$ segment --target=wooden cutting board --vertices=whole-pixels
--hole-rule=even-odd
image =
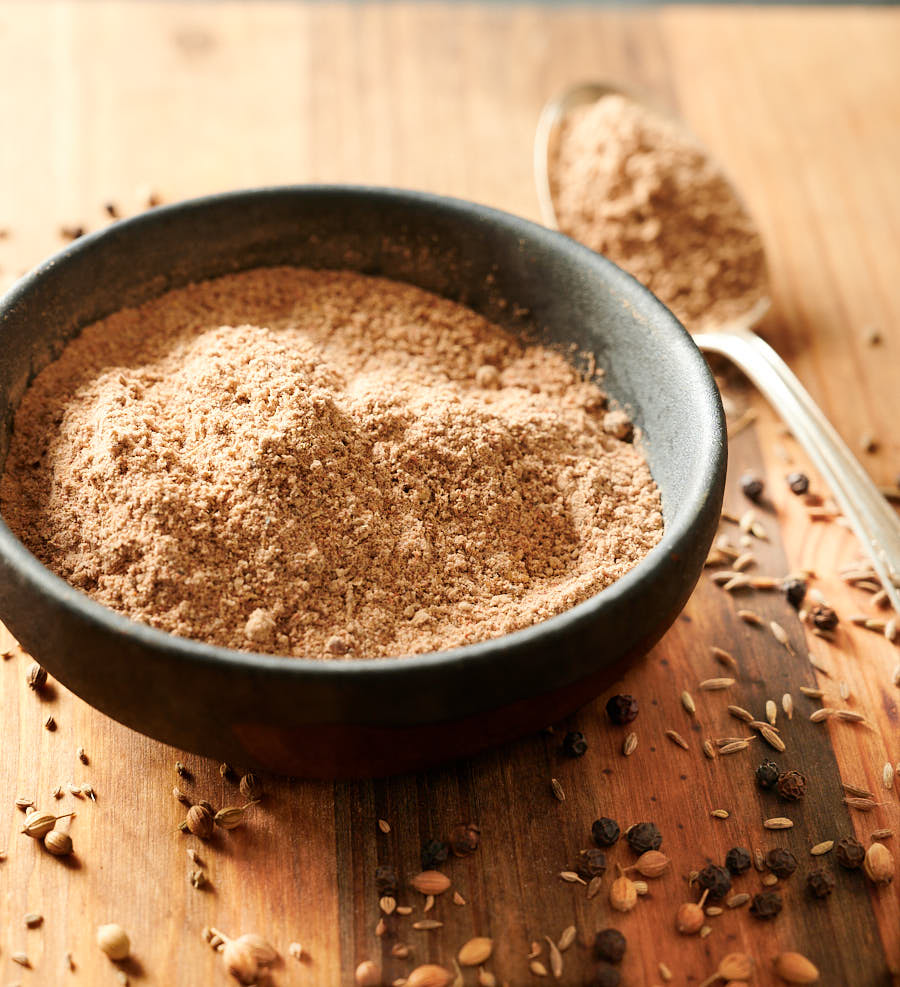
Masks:
[[[843,619],[833,642],[809,635],[778,592],[725,593],[704,577],[685,613],[662,642],[619,686],[640,699],[636,752],[622,757],[623,730],[609,726],[599,702],[554,730],[429,774],[338,785],[264,779],[266,796],[243,826],[204,845],[175,831],[184,811],[172,796],[173,784],[220,807],[240,801],[235,784],[213,764],[148,741],[100,715],[54,684],[39,697],[24,682],[29,662],[0,628],[3,738],[0,795],[7,807],[0,878],[0,964],[3,983],[115,985],[118,972],[93,944],[96,925],[116,921],[131,933],[134,958],[120,968],[135,985],[226,984],[220,960],[200,936],[204,926],[265,935],[282,954],[271,981],[286,985],[349,984],[359,961],[372,959],[390,984],[425,960],[446,964],[471,935],[494,937],[489,970],[508,985],[539,983],[526,958],[534,940],[549,968],[547,941],[574,924],[577,942],[563,954],[563,984],[582,983],[595,930],[614,924],[629,938],[622,983],[630,987],[663,983],[666,963],[676,984],[699,984],[728,952],[747,951],[758,961],[753,984],[773,984],[772,957],[796,949],[816,961],[826,985],[896,983],[900,969],[900,879],[882,891],[823,857],[838,883],[830,900],[815,902],[804,891],[812,844],[854,833],[866,844],[875,829],[897,831],[885,844],[900,856],[900,781],[883,788],[882,766],[900,761],[899,689],[890,682],[900,651],[876,633],[848,626],[849,615],[871,612],[869,595],[843,584],[837,572],[859,549],[840,522],[816,522],[783,481],[789,468],[806,468],[802,453],[752,394],[737,389],[730,399],[759,416],[732,441],[727,509],[740,516],[748,507],[736,483],[745,468],[765,475],[769,502],[757,512],[769,538],[753,540],[754,574],[775,575],[806,567]],[[169,200],[239,186],[311,181],[353,181],[407,186],[468,197],[537,218],[531,179],[531,135],[544,98],[577,79],[613,79],[648,90],[681,114],[724,162],[759,220],[771,258],[775,307],[765,329],[854,448],[870,433],[879,447],[862,458],[879,484],[890,484],[900,468],[900,181],[900,13],[887,9],[670,8],[638,11],[507,5],[322,5],[152,2],[85,4],[7,2],[0,9],[0,117],[6,125],[0,160],[0,275],[8,280],[60,245],[60,225],[102,226],[108,201],[127,213],[142,207],[147,182]],[[676,907],[696,895],[687,875],[736,844],[763,849],[788,845],[801,862],[797,874],[781,882],[785,911],[770,924],[753,920],[745,905],[708,918],[708,937],[679,937],[672,928]],[[600,815],[659,824],[672,867],[627,916],[612,913],[606,900],[613,863],[634,859],[626,846],[615,847],[600,895],[560,879]],[[759,739],[745,752],[711,761],[701,755],[701,739],[747,732],[725,712],[729,701],[760,713],[771,697],[787,750],[777,760],[809,776],[807,798],[791,806],[756,790],[752,770],[770,751]],[[430,914],[443,928],[417,932],[425,899],[409,887],[423,841],[475,820],[484,834],[478,853],[444,867],[465,905],[440,896]],[[20,833],[19,795],[78,815],[69,823],[76,856],[63,864]],[[399,901],[414,908],[379,938],[374,869],[392,863],[404,879]],[[824,689],[826,703],[864,713],[870,725],[809,723],[815,703],[799,687]],[[699,681],[723,673],[709,652],[714,644],[735,654],[740,672],[728,693],[700,692]],[[796,654],[735,616],[741,606],[783,625]],[[878,807],[862,814],[842,802],[841,780],[871,790]],[[561,736],[575,727],[591,745],[581,760],[560,757]],[[198,851],[212,884],[206,891],[190,886],[188,848]],[[50,795],[58,785],[90,782],[97,801]],[[767,833],[761,822],[774,814],[793,818],[792,831]],[[735,892],[761,890],[761,874],[735,879]],[[190,766],[192,782],[175,778],[178,759]],[[694,717],[681,706],[682,689],[695,696]],[[794,697],[792,721],[780,709],[786,691]],[[684,735],[688,751],[667,739],[667,728]],[[398,942],[410,946],[408,960],[390,955]],[[25,928],[26,912],[44,916],[37,928]],[[294,941],[303,944],[303,962],[287,954]],[[550,778],[557,778],[567,798],[554,798]]]

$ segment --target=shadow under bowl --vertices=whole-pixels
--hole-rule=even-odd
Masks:
[[[187,283],[257,266],[287,265],[349,269],[405,281],[468,305],[508,329],[589,352],[606,371],[604,388],[628,410],[643,433],[646,455],[662,496],[665,531],[660,543],[620,581],[559,616],[503,637],[438,653],[395,659],[322,661],[244,653],[170,635],[115,613],[68,584],[35,559],[0,519],[0,617],[25,648],[76,695],[125,725],[171,745],[240,765],[307,777],[362,777],[411,770],[473,752],[550,724],[590,701],[635,657],[646,653],[677,617],[695,585],[719,521],[726,463],[725,427],[720,398],[704,359],[681,325],[645,288],[610,262],[568,238],[519,218],[469,202],[390,189],[308,186],[239,191],[160,207],[81,238],[26,276],[0,301],[0,468],[7,454],[15,410],[29,382],[86,324]]]

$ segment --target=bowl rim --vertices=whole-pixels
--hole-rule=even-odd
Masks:
[[[627,574],[573,607],[537,623],[500,636],[439,651],[373,658],[327,659],[266,654],[210,644],[164,631],[121,614],[77,589],[42,563],[13,533],[0,514],[0,555],[19,576],[58,606],[107,633],[127,638],[144,647],[173,654],[195,665],[248,670],[258,673],[321,678],[376,674],[380,677],[484,663],[485,659],[517,650],[575,631],[580,625],[593,622],[600,610],[614,609],[621,600],[638,591],[642,582],[664,557],[678,555],[680,546],[691,539],[691,530],[723,469],[725,458],[725,421],[718,389],[699,349],[676,317],[641,283],[610,260],[565,235],[506,211],[461,198],[393,187],[352,184],[292,184],[235,189],[160,205],[86,234],[52,254],[14,282],[0,298],[0,334],[4,318],[31,293],[40,289],[41,280],[59,265],[120,233],[134,234],[165,221],[169,216],[265,198],[346,196],[434,209],[500,225],[517,232],[523,241],[538,240],[573,260],[589,274],[592,266],[612,288],[628,299],[638,298],[693,367],[701,386],[691,390],[698,407],[706,410],[705,427],[696,431],[703,468],[694,472],[689,489],[671,522],[667,518],[661,539]]]

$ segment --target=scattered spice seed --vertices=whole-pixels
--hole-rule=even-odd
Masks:
[[[579,852],[575,865],[573,869],[586,880],[603,875],[606,870],[606,857],[602,850],[591,848]]]
[[[689,746],[687,742],[683,737],[683,736],[676,731],[671,729],[667,729],[664,734],[675,744],[685,750],[689,750]]]
[[[583,734],[579,731],[570,731],[565,736],[561,746],[561,752],[566,756],[573,758],[578,758],[584,755],[588,749],[588,745]]]
[[[846,722],[851,722],[856,723],[863,722],[867,722],[865,717],[861,714],[852,710],[837,709],[833,711],[833,715],[837,718]]]
[[[735,680],[732,678],[722,677],[720,678],[713,678],[704,680],[699,683],[699,688],[704,691],[718,691],[727,689],[734,685]]]
[[[796,801],[802,798],[806,791],[807,781],[805,776],[801,772],[792,769],[779,774],[777,781],[777,789],[780,796],[784,799],[790,801]]]
[[[820,699],[824,696],[824,692],[817,688],[800,686],[799,691],[807,697]]]
[[[627,757],[631,755],[636,749],[638,745],[638,738],[636,732],[631,732],[625,739],[623,746],[623,755]]]
[[[191,798],[177,786],[174,786],[172,792],[176,800],[189,807],[192,803]]]
[[[719,647],[712,646],[711,651],[712,655],[719,663],[736,671],[738,670],[738,663],[731,653]]]
[[[551,778],[550,781],[553,794],[556,799],[561,802],[566,801],[566,794],[560,782],[555,778]]]
[[[612,697],[606,702],[606,711],[609,718],[615,725],[625,725],[633,721],[638,714],[638,704],[635,698],[626,694],[620,694]]]
[[[760,499],[764,489],[764,481],[756,475],[751,473],[746,473],[741,476],[740,485],[743,494],[751,501],[756,502]]]
[[[355,984],[359,987],[380,987],[382,981],[381,972],[377,965],[371,960],[365,960],[358,965],[355,971],[354,976]]]
[[[774,962],[774,968],[777,975],[784,981],[790,984],[806,985],[817,983],[820,977],[819,970],[804,955],[794,952],[788,952],[777,955]]]
[[[880,829],[873,831],[870,835],[870,839],[873,841],[881,841],[890,839],[895,835],[892,829]]]
[[[758,614],[753,611],[742,609],[737,611],[737,616],[746,623],[755,626],[762,626],[763,622],[762,618]]]
[[[705,913],[709,917],[716,917],[723,914],[724,910],[720,907],[716,906],[708,906]]]
[[[728,819],[730,814],[727,810],[723,809],[715,809],[711,811],[711,816],[720,819]]]
[[[835,629],[839,621],[836,612],[829,606],[821,604],[816,604],[809,612],[809,617],[815,627],[824,631],[831,631]]]
[[[441,872],[434,870],[426,870],[413,877],[410,883],[414,889],[425,895],[438,895],[444,893],[450,886],[451,882],[449,877]]]
[[[727,852],[725,860],[725,867],[732,875],[739,875],[748,871],[751,865],[751,857],[749,851],[742,847],[733,847]]]
[[[629,827],[625,834],[626,840],[633,851],[639,854],[643,854],[650,850],[658,850],[662,842],[662,836],[657,826],[651,822],[641,822]]]
[[[786,878],[792,875],[798,866],[798,861],[792,852],[784,848],[774,848],[766,854],[766,867],[780,878]]]
[[[811,855],[816,856],[824,855],[830,852],[834,846],[834,840],[826,840],[813,846],[810,851]]]
[[[730,715],[731,715],[735,718],[748,723],[752,722],[754,719],[753,715],[745,709],[736,705],[728,705],[727,709]]]
[[[44,728],[51,732],[56,731],[57,725],[55,718],[51,715],[49,715],[44,722]]]
[[[766,886],[773,886],[778,884],[778,878],[775,874],[771,873],[764,874],[761,878],[761,883]]]
[[[588,885],[586,896],[588,900],[593,899],[600,891],[602,884],[602,879],[601,875],[596,877],[592,878]]]
[[[756,894],[751,901],[750,912],[755,918],[762,920],[774,919],[782,911],[783,903],[782,898],[779,892],[771,890]]]
[[[457,906],[463,906],[467,903],[465,899],[458,891],[454,890],[452,897],[453,904]]]
[[[569,925],[561,934],[557,945],[560,951],[563,952],[567,950],[574,942],[577,932],[575,925]]]
[[[548,944],[550,967],[552,973],[555,979],[561,980],[563,971],[563,960],[560,952],[557,946],[550,937],[545,935],[544,937]]]
[[[645,881],[641,880],[636,880],[633,882],[636,893],[640,896],[645,895],[649,893],[649,885]]]
[[[747,749],[749,746],[749,740],[741,740],[725,744],[719,748],[719,754],[726,755],[734,753]]]
[[[214,815],[205,805],[197,804],[192,806],[188,811],[185,821],[188,830],[194,835],[202,839],[206,840],[212,837],[214,830]]]
[[[789,720],[791,720],[793,715],[793,701],[792,697],[788,692],[782,695],[782,709]]]
[[[842,789],[845,794],[861,798],[874,799],[874,793],[864,788],[847,783],[842,783]]]
[[[391,830],[390,824],[384,819],[378,819],[377,824],[380,831],[385,834],[389,834]]]
[[[207,876],[203,870],[198,868],[192,870],[189,875],[190,884],[196,889],[201,890],[209,884]]]
[[[895,770],[893,766],[890,762],[886,762],[883,768],[882,779],[883,787],[887,790],[892,789],[894,782],[895,774]]]
[[[559,877],[564,881],[570,883],[579,883],[583,885],[588,883],[574,871],[559,871]]]
[[[871,844],[866,853],[864,860],[864,871],[867,877],[874,883],[880,885],[886,885],[892,882],[895,870],[895,865],[893,857],[888,849],[883,844],[876,842]]]
[[[692,935],[698,933],[703,924],[705,916],[703,911],[702,904],[688,902],[681,905],[677,911],[675,920],[676,930],[683,935]],[[705,899],[708,892],[704,892],[701,902]]]
[[[866,851],[862,844],[853,837],[848,836],[842,839],[837,843],[836,852],[836,857],[839,864],[846,869],[853,870],[860,868],[864,862]]]
[[[805,598],[807,592],[808,586],[805,580],[794,578],[785,580],[782,584],[782,589],[788,602],[794,609],[799,610]]]
[[[463,966],[471,967],[483,964],[490,958],[493,950],[493,940],[488,937],[474,937],[463,944],[458,953],[458,962]]]
[[[750,899],[750,894],[746,892],[742,892],[728,898],[726,902],[727,906],[732,909],[740,907],[747,903]]]
[[[775,726],[777,719],[777,708],[775,702],[772,700],[767,700],[765,705],[766,713],[766,717],[770,725]]]
[[[823,899],[829,896],[835,888],[835,879],[830,873],[822,869],[818,869],[811,872],[807,875],[806,884],[808,892],[814,897],[819,899]]]
[[[777,733],[772,727],[762,723],[758,728],[760,734],[765,741],[774,749],[780,752],[786,751],[786,746]]]
[[[696,706],[692,696],[689,692],[685,690],[681,694],[681,701],[684,708],[688,713],[688,714],[693,716],[696,711]]]
[[[701,888],[709,893],[709,898],[714,900],[724,898],[731,889],[732,884],[729,872],[724,868],[714,864],[709,864],[698,873],[698,882]]]
[[[704,739],[702,746],[703,754],[709,759],[715,759],[716,753],[712,742],[708,739]]]
[[[822,707],[810,715],[809,720],[814,723],[822,722],[831,717],[836,712],[833,708],[827,707]]]
[[[775,830],[788,829],[793,827],[793,821],[784,817],[771,817],[773,818],[766,819],[763,824],[766,829]]]
[[[303,946],[298,942],[290,942],[288,949],[288,954],[293,958],[299,962],[303,961],[305,957],[305,951]]]
[[[865,812],[871,811],[881,804],[872,799],[851,797],[844,797],[843,802],[850,807],[858,811]]]
[[[740,573],[749,566],[756,563],[756,559],[752,552],[745,552],[738,557],[732,564],[732,569]]]
[[[530,961],[529,968],[532,973],[537,976],[544,977],[548,976],[548,972],[543,963],[536,959]]]
[[[616,879],[610,887],[609,900],[611,907],[617,911],[626,912],[634,908],[637,902],[638,895],[634,882],[623,875]]]
[[[792,472],[785,478],[790,489],[795,495],[800,496],[804,495],[808,492],[809,486],[809,479],[803,472]]]
[[[712,931],[711,926],[704,924],[701,928],[699,932],[699,938],[704,939],[710,935]]]
[[[120,925],[112,923],[99,926],[96,933],[96,941],[98,946],[111,960],[120,961],[125,959],[130,955],[131,946],[128,934]]]
[[[433,909],[435,902],[435,895],[427,895],[423,909],[423,913],[427,914],[429,912]]]
[[[33,810],[26,815],[21,833],[36,839],[41,839],[54,828],[55,822],[59,819],[75,816],[73,812],[66,813],[58,816],[52,814],[44,813],[38,810]]]
[[[175,770],[178,775],[186,780],[191,780],[192,776],[190,772],[181,761],[175,761]]]
[[[80,225],[64,225],[59,228],[59,234],[61,238],[73,241],[83,236],[86,231],[84,226]]]
[[[396,908],[396,914],[402,916],[407,916],[413,913],[413,908],[410,906],[401,906],[399,904]]]
[[[29,913],[24,916],[24,924],[29,928],[35,928],[39,926],[43,923],[44,919],[43,915],[36,913]]]
[[[383,896],[378,902],[380,910],[384,913],[389,915],[393,913],[397,906],[396,899],[391,896]]]
[[[462,823],[454,827],[449,836],[449,844],[454,856],[461,858],[467,858],[477,851],[480,845],[481,831],[479,826],[474,823]]]
[[[46,685],[48,677],[47,671],[39,664],[36,662],[30,665],[26,678],[28,686],[35,692],[40,692]]]
[[[660,961],[658,965],[660,976],[665,982],[670,982],[673,978],[673,973],[666,963]]]
[[[414,922],[412,928],[418,931],[432,931],[443,927],[443,922],[431,919],[427,919]]]
[[[81,763],[85,765],[89,764],[89,760],[87,756],[83,747],[79,747],[76,752],[76,756]]]
[[[261,785],[257,776],[252,773],[247,773],[241,777],[239,784],[239,790],[242,796],[248,801],[259,801],[262,797],[263,793]]]
[[[20,952],[14,952],[10,957],[12,961],[19,965],[27,968],[30,967],[30,962],[26,953]]]
[[[91,801],[96,802],[96,794],[90,782],[83,782],[80,787],[80,789],[83,795],[91,800]]]
[[[593,942],[593,954],[595,959],[614,964],[621,963],[627,948],[627,941],[624,935],[618,930],[614,928],[606,928],[596,933]]]

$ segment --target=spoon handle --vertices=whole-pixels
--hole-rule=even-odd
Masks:
[[[829,486],[858,539],[870,558],[896,614],[900,611],[900,518],[880,493],[864,469],[790,368],[768,344],[748,328],[737,326],[727,330],[694,335],[694,340],[702,350],[723,355],[739,367],[769,401],[804,448]]]

